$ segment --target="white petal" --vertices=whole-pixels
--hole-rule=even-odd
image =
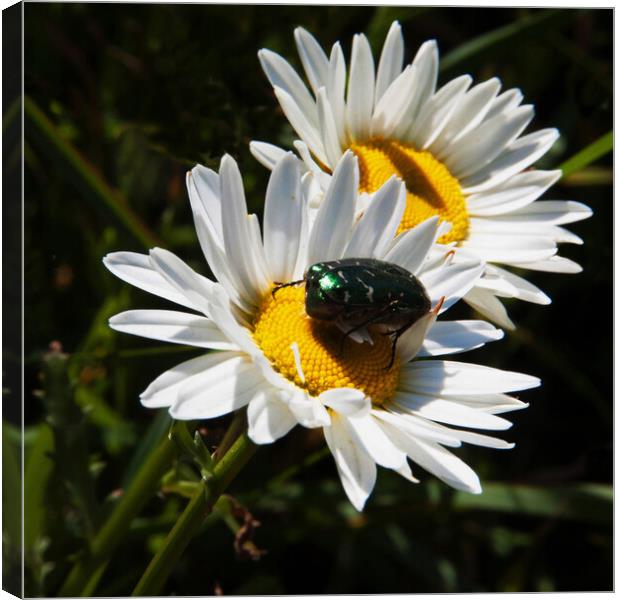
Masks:
[[[464,75],[451,81],[440,89],[421,109],[411,129],[406,137],[420,149],[428,148],[440,133],[472,81],[470,75]]]
[[[301,27],[297,27],[294,32],[295,42],[307,77],[316,96],[318,89],[326,85],[328,73],[328,60],[323,50],[314,37],[307,31]]]
[[[269,143],[257,141],[250,141],[250,151],[255,158],[264,166],[272,171],[275,166],[287,153],[284,149]]]
[[[250,250],[250,254],[254,268],[254,271],[258,274],[262,281],[271,282],[270,269],[267,264],[261,233],[261,229],[260,222],[256,214],[251,214],[247,216],[247,223],[249,236]]]
[[[509,264],[514,267],[533,270],[546,272],[567,273],[572,274],[579,273],[583,270],[581,266],[573,261],[564,257],[561,257],[556,255],[544,260],[523,263],[519,262],[510,262]]]
[[[266,444],[271,443],[284,436],[298,423],[286,404],[280,400],[276,394],[268,390],[263,390],[249,402],[247,411],[248,425],[248,435],[255,444]]]
[[[207,309],[207,303],[208,299],[212,294],[217,284],[198,274],[189,267],[185,262],[169,251],[159,248],[155,248],[150,251],[149,256],[152,267],[173,286],[180,292],[190,299],[193,305],[199,308],[199,310],[208,316]]]
[[[231,270],[234,269],[242,284],[247,299],[254,303],[258,304],[264,294],[269,290],[270,284],[261,273],[256,270],[253,256],[252,239],[249,231],[247,209],[242,179],[237,164],[232,157],[225,155],[222,159],[220,169],[224,247],[228,260],[232,263]]]
[[[404,42],[400,25],[397,21],[394,21],[389,30],[382,51],[378,66],[377,73],[375,95],[375,106],[378,104],[383,94],[400,73],[402,69],[404,53]]]
[[[329,161],[328,165],[335,166],[342,155],[339,139],[338,130],[336,125],[334,113],[327,97],[327,93],[325,88],[321,88],[318,93],[317,101],[318,105],[319,123],[324,148]]]
[[[222,243],[222,226],[221,207],[220,184],[219,176],[216,172],[201,165],[196,165],[188,174],[187,181],[187,185],[194,218],[200,217],[204,218],[211,229],[215,232],[220,244]]]
[[[318,114],[315,106],[314,108],[315,116],[311,121],[308,116],[285,90],[279,87],[274,87],[274,92],[279,102],[286,117],[297,134],[308,146],[317,159],[325,164],[329,164],[324,150],[322,141],[318,127]]]
[[[303,217],[302,213],[304,206],[301,194],[301,185],[299,165],[297,160],[290,152],[278,163],[270,177],[266,193],[264,220],[265,235],[264,246],[272,280],[278,282],[287,282],[292,279],[298,256],[301,230]]]
[[[392,247],[387,253],[384,260],[397,264],[414,274],[417,275],[424,262],[430,248],[435,240],[436,236],[438,221],[438,217],[435,216],[410,229],[403,234],[399,236]]]
[[[170,409],[170,413],[173,418],[183,420],[213,418],[232,412],[246,405],[260,392],[262,387],[267,385],[262,375],[247,356],[242,356],[231,359],[187,380],[185,384],[180,388],[177,401]]]
[[[464,442],[474,445],[496,449],[513,449],[516,444],[507,442],[501,439],[477,433],[466,431],[458,431],[457,433],[459,438]]]
[[[371,126],[371,136],[378,136],[389,137],[400,127],[403,120],[407,120],[410,124],[411,115],[408,109],[414,90],[416,82],[416,74],[413,67],[408,66],[392,83],[382,96],[375,109],[372,117]]]
[[[347,243],[354,217],[355,205],[359,183],[359,173],[357,167],[357,160],[352,152],[347,152],[340,161],[337,166],[324,200],[319,209],[310,234],[308,263],[312,264],[326,260],[332,260],[340,258]]]
[[[143,290],[191,309],[200,310],[186,295],[181,293],[156,271],[153,268],[147,255],[131,252],[114,252],[105,256],[103,260],[104,265],[115,275],[121,279]]]
[[[440,314],[444,312],[465,295],[475,284],[484,270],[485,264],[477,260],[468,258],[461,260],[448,258],[440,268],[419,272],[418,277],[426,289],[433,305],[437,303],[441,298],[445,298]],[[455,257],[459,256],[460,250],[457,250]]]
[[[272,86],[280,89],[288,95],[292,101],[305,116],[305,118],[312,126],[316,126],[318,121],[315,102],[304,83],[297,73],[286,60],[277,54],[267,49],[263,49],[258,52],[258,56],[262,67]]]
[[[155,408],[171,406],[177,401],[179,389],[192,377],[231,359],[240,357],[239,353],[225,352],[214,352],[188,360],[179,364],[158,376],[140,395],[140,400],[143,405],[149,408]]]
[[[418,437],[452,447],[460,447],[462,444],[459,438],[453,435],[451,429],[409,413],[395,412],[389,412],[386,408],[372,410],[372,414],[380,420],[379,422],[391,439],[394,439],[392,435],[392,427],[397,429],[414,437]]]
[[[507,216],[511,221],[518,222],[543,222],[550,225],[562,225],[578,221],[589,218],[593,213],[592,209],[585,204],[573,201],[550,201],[538,201],[518,210],[513,211]]]
[[[347,146],[346,123],[345,95],[346,73],[346,66],[343,52],[339,43],[333,45],[330,57],[327,87],[327,95],[332,107],[338,133],[339,142],[341,147]]]
[[[288,398],[288,408],[295,417],[298,423],[307,428],[314,428],[329,425],[331,421],[329,413],[318,398],[311,396],[305,391],[297,388],[292,395]]]
[[[519,89],[514,88],[504,92],[494,100],[487,114],[487,118],[492,118],[502,113],[506,113],[511,111],[519,105],[523,99],[523,95]]]
[[[522,133],[534,116],[534,111],[532,105],[525,105],[506,115],[502,114],[485,122],[450,145],[449,152],[443,161],[457,179],[462,179],[477,172],[486,165],[493,161],[498,155]]]
[[[511,423],[505,419],[458,403],[427,395],[404,392],[397,392],[390,401],[389,408],[396,407],[406,413],[411,413],[435,421],[452,425],[477,429],[504,430],[511,427]]]
[[[460,246],[475,254],[485,261],[494,262],[525,262],[545,260],[557,253],[557,246],[553,239],[532,237],[524,241],[522,238],[499,234],[476,233],[476,235],[462,242]]]
[[[401,389],[415,393],[420,393],[432,395],[470,394],[501,393],[528,389],[539,386],[541,382],[538,378],[523,374],[479,365],[451,361],[435,360],[423,360],[404,365],[401,380]]]
[[[413,92],[406,107],[402,112],[402,117],[395,127],[393,134],[394,139],[405,139],[413,141],[410,132],[414,129],[421,110],[435,92],[437,79],[439,58],[437,45],[435,40],[429,40],[420,47],[411,65],[415,78],[413,85]]]
[[[441,160],[450,153],[449,143],[457,140],[479,125],[487,114],[488,110],[502,85],[496,77],[475,86],[467,92],[451,116],[444,129],[430,148],[434,155]]]
[[[511,319],[509,318],[505,307],[495,296],[492,292],[478,287],[473,287],[462,299],[484,316],[505,329],[514,330],[515,326]]]
[[[305,166],[309,170],[319,183],[322,190],[326,190],[329,186],[331,179],[331,175],[323,171],[321,166],[314,160],[306,143],[300,140],[295,140],[293,144]]]
[[[513,397],[506,394],[479,394],[468,396],[451,396],[450,399],[457,401],[461,404],[469,406],[478,410],[482,410],[494,414],[499,414],[516,410],[520,410],[529,406],[529,404],[521,401]]]
[[[114,330],[151,339],[206,348],[221,350],[235,350],[239,347],[229,339],[212,320],[205,317],[175,311],[159,310],[130,310],[115,315],[109,321],[109,326]]]
[[[461,181],[462,191],[466,194],[473,194],[488,190],[506,181],[512,176],[527,168],[547,152],[560,135],[556,129],[545,129],[524,136],[516,140],[493,161]]]
[[[392,439],[413,461],[452,487],[472,493],[481,493],[480,482],[475,472],[461,460],[438,444],[409,435],[391,426]]]
[[[215,276],[227,294],[228,298],[244,311],[248,314],[252,314],[255,308],[251,301],[246,297],[243,286],[240,279],[235,270],[231,269],[235,265],[228,261],[223,248],[219,246],[213,234],[207,227],[204,221],[197,219],[195,223],[202,249],[209,265]]]
[[[386,468],[399,470],[407,461],[406,454],[392,443],[382,428],[378,425],[376,420],[370,413],[365,416],[348,418],[348,425],[355,441],[359,445],[364,447],[368,453],[377,464]]]
[[[419,107],[423,106],[435,93],[436,89],[439,65],[439,53],[436,40],[431,39],[423,43],[418,50],[412,64],[417,69],[418,75],[418,82],[417,86],[420,90]]]
[[[514,288],[513,297],[526,301],[543,305],[551,304],[551,299],[536,286],[525,279],[500,267],[493,265],[490,269],[500,277],[510,284]]]
[[[232,342],[239,348],[251,356],[259,354],[262,356],[262,352],[258,348],[250,334],[248,329],[239,324],[238,320],[233,312],[233,307],[226,293],[222,290],[218,290],[210,301],[208,306],[209,312],[214,322],[217,323],[218,327],[225,335]]]
[[[356,225],[351,239],[342,257],[369,257],[381,259],[394,236],[403,214],[406,203],[406,190],[404,184],[393,176],[374,194],[372,201]]]
[[[370,125],[374,101],[375,85],[374,63],[370,46],[365,36],[358,34],[353,39],[351,63],[346,106],[348,131],[353,141],[365,141],[370,135]]]
[[[397,351],[399,358],[402,363],[410,362],[418,353],[424,341],[426,334],[435,322],[440,305],[438,305],[435,309],[422,317],[404,332],[398,340]]]
[[[561,171],[539,171],[535,170],[520,173],[512,177],[503,184],[498,186],[491,190],[472,195],[467,198],[467,207],[469,214],[475,217],[488,217],[517,211],[530,204],[540,196],[561,177]],[[535,206],[541,203],[536,203]]]
[[[302,177],[301,184],[303,209],[302,212],[302,223],[300,231],[300,237],[298,255],[298,259],[293,274],[293,280],[302,279],[307,265],[308,243],[311,224],[310,207],[315,197],[322,193],[316,180],[311,173],[307,173]]]
[[[427,333],[423,344],[418,356],[431,356],[462,352],[477,348],[488,342],[498,340],[503,337],[503,332],[485,321],[476,320],[461,321],[436,322]]]
[[[335,414],[332,419],[332,425],[323,429],[327,444],[334,458],[343,487],[350,501],[357,510],[361,511],[375,484],[376,478],[376,465],[365,449],[356,444],[353,440],[346,419]]]
[[[361,416],[369,414],[371,406],[370,399],[360,390],[352,388],[332,388],[321,393],[319,399],[322,404],[331,408],[340,414],[348,417],[356,415]]]

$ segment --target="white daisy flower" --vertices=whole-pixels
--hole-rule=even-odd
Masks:
[[[435,214],[452,227],[439,241],[468,249],[489,263],[484,276],[464,299],[490,319],[509,329],[514,327],[498,297],[511,297],[540,304],[551,303],[547,295],[527,280],[497,265],[542,271],[577,273],[582,268],[567,258],[557,256],[557,242],[582,243],[580,238],[560,226],[591,216],[590,208],[574,201],[536,201],[561,175],[561,171],[526,170],[548,150],[559,136],[557,129],[545,129],[522,135],[535,113],[532,105],[521,105],[522,93],[516,88],[500,93],[501,84],[497,77],[473,86],[470,75],[459,76],[437,90],[438,52],[435,40],[424,42],[411,63],[403,69],[404,43],[399,22],[392,23],[376,69],[368,40],[362,34],[354,36],[349,72],[339,43],[335,43],[328,58],[312,35],[302,28],[295,29],[295,40],[311,92],[288,62],[267,48],[259,52],[260,61],[284,113],[300,139],[294,145],[308,168],[325,187],[330,175],[343,153],[350,148],[358,157],[361,171],[360,191],[372,195],[391,175],[398,175],[407,185],[407,206],[398,231],[405,231]],[[270,169],[285,151],[265,142],[251,142],[252,154]]]
[[[511,447],[505,442],[461,428],[502,430],[511,424],[496,414],[526,406],[505,393],[540,385],[538,379],[525,375],[432,357],[466,351],[502,337],[502,332],[484,321],[434,321],[473,287],[485,267],[477,257],[433,243],[442,232],[434,217],[395,238],[407,202],[403,183],[392,177],[377,192],[373,203],[359,220],[354,219],[360,176],[355,156],[349,151],[337,164],[322,203],[310,225],[311,174],[300,178],[299,161],[289,153],[273,169],[266,194],[263,239],[256,215],[248,215],[241,176],[233,158],[223,157],[218,173],[199,165],[188,174],[187,183],[199,241],[217,282],[198,274],[172,253],[156,248],[147,255],[121,251],[105,256],[104,264],[121,279],[193,311],[131,310],[112,317],[110,324],[113,329],[144,337],[208,349],[208,353],[179,364],[155,379],[140,396],[144,407],[167,407],[175,419],[204,419],[217,417],[247,406],[249,436],[258,444],[272,443],[296,425],[323,428],[345,490],[355,507],[361,510],[374,485],[377,464],[394,470],[413,481],[407,456],[454,487],[480,493],[477,475],[444,447],[458,447],[464,442],[497,448]],[[370,326],[354,340],[343,335],[335,326],[312,319],[306,314],[303,284],[275,288],[275,282],[288,283],[302,279],[309,265],[346,258],[383,260],[409,270],[424,286],[432,307],[398,339],[395,357],[390,337]]]

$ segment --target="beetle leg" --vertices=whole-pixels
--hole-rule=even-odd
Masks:
[[[401,328],[389,333],[393,336],[392,341],[392,348],[390,361],[385,369],[387,372],[392,368],[395,359],[396,345],[399,338],[415,321],[411,321],[406,324]]]
[[[304,282],[306,280],[304,279],[286,283],[274,282],[276,284],[271,293],[273,298],[275,298],[275,296],[276,292],[283,288],[288,287],[294,286]]]
[[[356,326],[344,333],[341,341],[340,352],[341,356],[344,352],[344,343],[347,337],[352,333],[356,331],[374,323],[381,320],[385,315],[385,314],[390,312],[392,307],[393,306],[399,303],[399,300],[393,300],[376,314],[365,321]]]

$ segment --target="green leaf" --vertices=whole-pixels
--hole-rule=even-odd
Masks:
[[[613,131],[609,131],[594,142],[583,149],[560,165],[564,178],[572,174],[585,168],[609,152],[613,149]]]
[[[26,549],[33,548],[38,540],[44,533],[44,529],[46,513],[46,487],[53,470],[52,454],[54,449],[54,443],[52,430],[47,424],[42,424],[36,427],[36,436],[32,443],[25,451],[24,489],[28,491],[24,495],[24,545]]]
[[[21,525],[22,520],[21,503],[21,495],[22,485],[20,464],[19,445],[12,443],[9,429],[15,429],[3,421],[2,429],[2,500],[3,536],[5,536],[15,552],[21,547]]]
[[[515,485],[499,483],[485,483],[482,494],[476,495],[460,492],[455,493],[453,500],[453,508],[464,510],[481,510],[502,512],[540,517],[580,520],[590,522],[607,524],[611,523],[613,515],[613,488],[607,485],[597,484],[551,485],[547,486]]]
[[[440,71],[445,71],[464,61],[484,52],[492,50],[496,46],[509,40],[514,40],[526,34],[530,34],[535,30],[543,26],[548,27],[551,20],[561,17],[565,18],[568,11],[556,10],[538,11],[514,22],[469,40],[448,53],[440,62]]]

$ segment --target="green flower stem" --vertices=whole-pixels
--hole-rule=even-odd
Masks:
[[[112,553],[118,546],[127,532],[130,523],[156,491],[162,477],[169,468],[177,452],[177,447],[167,436],[149,457],[134,479],[107,521],[93,539],[88,555],[74,567],[65,581],[58,595],[75,597],[86,595],[87,590],[91,592],[95,583],[90,580],[101,571],[100,566],[106,562]]]
[[[244,431],[226,453],[220,458],[215,467],[212,476],[206,479],[198,489],[167,537],[159,551],[152,560],[132,593],[133,596],[157,596],[192,538],[199,530],[201,525],[212,510],[214,505],[232,480],[256,451],[257,447]]]

